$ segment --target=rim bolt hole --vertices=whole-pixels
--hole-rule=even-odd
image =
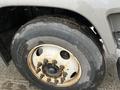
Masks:
[[[74,72],[71,76],[70,78],[72,78],[77,75],[77,72]]]
[[[43,49],[42,48],[39,48],[38,50],[37,48],[36,55],[39,56],[43,53]]]
[[[70,58],[70,55],[67,51],[63,50],[60,52],[60,56],[64,59],[66,59],[66,60]]]

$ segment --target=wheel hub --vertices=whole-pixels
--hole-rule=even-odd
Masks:
[[[50,64],[50,63],[42,66],[44,67],[42,68],[43,72],[46,76],[52,77],[56,77],[56,78],[60,76],[61,76],[62,72],[58,66],[53,64]]]
[[[56,45],[48,44],[41,44],[43,45],[39,45],[33,48],[29,53],[27,59],[28,65],[32,73],[41,81],[46,83],[47,84],[54,84],[58,87],[65,87],[70,86],[78,82],[81,76],[81,68],[80,64],[75,56],[69,51],[68,50]]]

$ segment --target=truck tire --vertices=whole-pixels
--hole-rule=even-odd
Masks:
[[[11,54],[14,62],[16,66],[23,76],[27,78],[27,79],[38,87],[43,90],[89,90],[95,87],[103,80],[105,73],[105,65],[104,58],[102,54],[94,41],[85,34],[83,32],[85,28],[81,28],[81,25],[77,24],[75,21],[67,19],[56,17],[45,16],[41,16],[41,17],[35,19],[27,23],[20,28],[15,35],[12,42],[11,47]]]

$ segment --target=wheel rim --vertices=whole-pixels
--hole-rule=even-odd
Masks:
[[[29,53],[27,59],[28,65],[33,74],[41,81],[47,84],[54,84],[58,87],[67,87],[73,85],[78,82],[81,76],[81,66],[76,57],[69,51],[68,50],[56,45],[48,44],[41,44],[43,45],[39,45],[33,48]]]

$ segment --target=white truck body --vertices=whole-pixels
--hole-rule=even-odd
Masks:
[[[16,6],[36,6],[49,7],[60,8],[73,11],[83,16],[91,22],[96,28],[103,40],[106,48],[108,52],[111,56],[112,53],[112,55],[116,53],[117,47],[117,46],[113,38],[112,31],[112,29],[109,23],[108,17],[110,14],[119,13],[120,11],[120,1],[118,0],[56,0],[58,1],[54,0],[0,0],[0,7],[3,8],[1,7]]]

